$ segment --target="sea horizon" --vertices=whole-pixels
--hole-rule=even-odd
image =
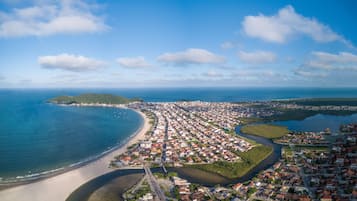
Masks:
[[[357,186],[355,181],[357,172],[357,30],[353,19],[357,19],[357,1],[249,1],[158,0],[149,3],[142,0],[53,0],[49,1],[27,0],[0,0],[0,201],[49,201],[194,200],[357,200]]]

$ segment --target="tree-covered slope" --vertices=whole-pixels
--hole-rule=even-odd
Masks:
[[[82,95],[74,96],[60,96],[50,99],[49,102],[57,104],[71,104],[75,103],[79,104],[84,103],[90,104],[88,103],[111,104],[126,104],[132,102],[138,101],[142,101],[143,100],[137,98],[131,99],[125,98],[125,97],[108,94],[80,94]]]

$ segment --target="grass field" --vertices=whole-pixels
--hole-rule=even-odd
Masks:
[[[251,123],[255,123],[263,121],[263,119],[254,117],[242,117],[237,119],[242,123],[240,124],[244,125],[251,124]]]
[[[246,152],[240,152],[236,153],[242,158],[242,161],[236,162],[232,162],[220,161],[210,164],[196,165],[188,166],[191,167],[196,168],[202,170],[219,174],[227,178],[236,178],[240,177],[244,175],[272,153],[273,149],[271,147],[267,146],[259,145],[250,150]]]
[[[244,126],[241,128],[241,132],[248,134],[255,135],[271,139],[278,138],[283,136],[289,133],[289,131],[286,127],[273,125],[267,124],[258,124],[256,125],[248,125]]]

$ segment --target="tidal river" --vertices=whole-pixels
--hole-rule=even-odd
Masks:
[[[260,144],[268,146],[273,147],[273,152],[269,156],[243,176],[239,178],[235,179],[228,179],[217,174],[205,172],[206,171],[199,170],[192,168],[185,168],[187,167],[179,168],[169,168],[169,171],[176,171],[180,177],[184,178],[191,182],[201,184],[207,186],[213,186],[217,184],[226,185],[247,181],[251,179],[259,173],[259,172],[269,168],[276,162],[281,158],[281,150],[282,146],[274,143],[269,139],[257,136],[245,134],[240,132],[241,126],[236,126],[236,133],[241,136],[255,141]]]

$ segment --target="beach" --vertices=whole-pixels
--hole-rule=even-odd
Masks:
[[[63,201],[76,189],[83,184],[99,176],[115,170],[108,168],[110,161],[116,156],[125,152],[129,146],[130,146],[145,138],[145,134],[150,128],[149,120],[141,111],[137,111],[142,117],[144,121],[142,125],[129,139],[124,145],[98,159],[76,169],[71,170],[62,174],[51,177],[31,183],[10,188],[0,191],[0,201],[23,201],[25,200],[38,201],[50,200],[53,201]]]

